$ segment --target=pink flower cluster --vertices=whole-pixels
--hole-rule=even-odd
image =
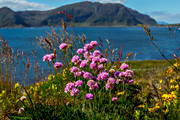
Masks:
[[[74,83],[71,82],[67,84],[66,83],[65,92],[66,93],[70,92],[71,96],[75,96],[79,94],[80,91],[78,91],[80,90],[74,87],[80,87],[84,84],[82,80],[79,80]]]
[[[53,54],[47,54],[44,56],[43,57],[43,61],[51,61],[56,58],[56,55],[52,53]]]
[[[66,43],[62,43],[59,47],[60,50],[63,50],[67,48],[68,46]]]
[[[81,80],[83,81],[79,80],[74,83],[69,83],[66,85],[65,92],[74,91],[71,95],[71,96],[78,95],[73,93],[79,93],[78,89],[72,90],[76,87],[80,87],[84,85],[87,85],[89,89],[88,90],[87,92],[94,90],[102,89],[111,90],[118,87],[118,83],[119,84],[123,82],[129,84],[133,84],[134,80],[132,80],[133,72],[132,70],[128,70],[129,68],[130,67],[126,64],[124,63],[119,67],[120,71],[116,71],[115,69],[111,69],[108,71],[105,70],[105,66],[107,66],[108,60],[105,58],[103,56],[99,50],[94,50],[94,47],[98,46],[98,43],[95,41],[93,41],[85,45],[83,49],[81,48],[77,50],[77,53],[78,55],[73,56],[71,61],[74,65],[71,69],[71,71],[77,79],[83,79]],[[93,95],[92,93],[87,93],[85,96],[86,101],[87,100],[89,100],[93,99]],[[117,99],[118,98],[114,97],[113,96],[112,101],[116,101]]]

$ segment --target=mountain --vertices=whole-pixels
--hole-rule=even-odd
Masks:
[[[14,27],[18,26],[31,27],[43,26],[52,25],[58,25],[60,24],[62,19],[66,21],[71,21],[68,17],[63,14],[57,14],[57,12],[62,11],[69,14],[73,16],[73,23],[74,25],[85,26],[107,26],[128,25],[134,25],[141,24],[156,25],[157,23],[154,19],[146,15],[140,13],[132,9],[128,8],[121,4],[116,4],[108,3],[104,4],[96,2],[81,2],[77,3],[63,6],[58,8],[46,11],[22,11],[16,12],[6,7],[2,8],[0,8],[0,27]]]

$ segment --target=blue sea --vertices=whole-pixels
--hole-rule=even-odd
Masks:
[[[162,60],[163,58],[158,51],[151,43],[144,31],[143,28],[139,27],[77,27],[75,28],[71,28],[69,31],[81,36],[84,33],[87,37],[87,41],[97,40],[101,38],[104,42],[105,41],[107,40],[111,42],[112,47],[120,49],[121,45],[123,46],[123,52],[124,58],[129,52],[133,52],[133,54],[130,60]],[[36,44],[36,40],[35,39],[36,37],[45,36],[45,32],[50,32],[50,28],[48,27],[41,27],[37,28],[2,28],[0,29],[0,33],[3,37],[4,39],[8,41],[9,44],[15,51],[17,48],[25,52],[27,56],[31,58],[32,52],[34,48],[31,43]],[[170,32],[167,27],[151,27],[151,33],[154,37],[154,41],[159,47],[166,57],[170,59],[173,58],[173,49],[178,57],[179,55],[180,57],[180,53],[178,49],[180,46],[180,30],[177,29],[179,28],[173,28]],[[38,56],[38,60],[41,64],[40,63],[40,67],[41,65],[45,67],[44,69],[48,69],[46,64],[45,66],[43,62],[42,63],[42,58],[45,53],[39,49],[40,53]],[[56,27],[55,29],[57,32],[61,30],[63,28]],[[32,62],[33,58],[31,61]]]
[[[151,43],[144,31],[141,27],[76,27],[69,31],[73,31],[77,35],[82,35],[83,32],[87,37],[88,42],[89,41],[93,40],[97,40],[100,38],[103,40],[108,40],[112,43],[112,47],[115,48],[120,48],[121,44],[123,45],[123,53],[125,54],[132,51],[135,56],[130,59],[137,60],[158,60],[163,59],[160,55],[159,53]],[[0,29],[0,33],[6,41],[7,39],[9,44],[12,48],[16,49],[18,48],[26,52],[26,54],[30,54],[30,53],[33,49],[32,45],[32,41],[36,42],[35,37],[45,36],[45,32],[50,31],[50,27],[42,27],[38,28],[16,28]],[[166,27],[151,27],[151,32],[154,37],[154,42],[160,47],[162,52],[169,58],[172,58],[173,49],[176,53],[178,56],[179,54],[178,48],[180,47],[180,31],[176,28],[172,29],[171,33]],[[59,32],[60,28],[54,28]],[[40,55],[42,57],[43,55],[44,54]]]

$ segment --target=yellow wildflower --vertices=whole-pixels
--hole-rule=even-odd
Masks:
[[[140,105],[136,107],[142,108],[146,107],[144,106],[146,105]]]
[[[120,93],[119,91],[118,96],[123,95],[124,95],[124,91],[121,92]]]
[[[51,80],[55,78],[56,77],[52,74],[51,73],[48,77],[48,80]]]
[[[172,78],[170,81],[171,84],[175,82],[174,78],[173,80]]]
[[[20,84],[18,83],[15,84],[15,89],[18,88],[19,88]]]
[[[162,84],[163,80],[159,80],[161,81],[158,83]]]

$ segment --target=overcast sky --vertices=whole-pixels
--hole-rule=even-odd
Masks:
[[[154,18],[158,21],[162,21],[170,23],[180,23],[180,0],[87,0],[90,1],[95,2],[95,1],[103,3],[119,3],[123,4],[128,7],[136,10],[142,13],[147,14]],[[4,7],[5,6],[10,8],[16,11],[25,10],[46,10],[51,9],[62,6],[63,5],[69,4],[77,2],[86,1],[84,0],[0,0],[0,7]]]

